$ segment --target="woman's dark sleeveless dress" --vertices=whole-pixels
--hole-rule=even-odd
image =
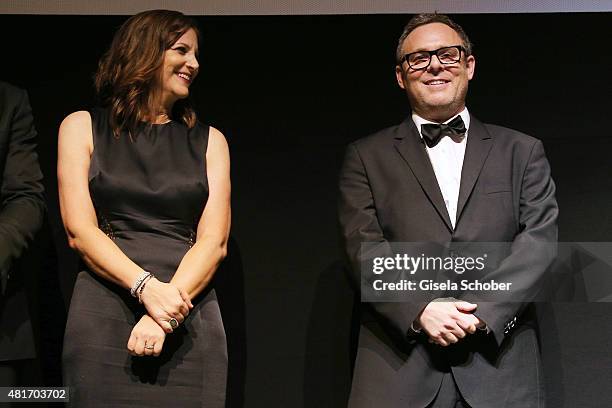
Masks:
[[[64,342],[63,360],[64,382],[70,389],[71,405],[78,407],[224,407],[227,366],[226,338],[215,291],[209,288],[193,300],[194,308],[181,326],[166,338],[160,357],[133,357],[128,354],[127,344],[132,328],[146,309],[130,296],[129,291],[99,277],[89,270],[79,272],[71,302]],[[173,121],[163,125],[153,125],[131,139],[126,133],[115,139],[109,126],[107,110],[99,109],[91,112],[94,147],[89,172],[89,187],[100,227],[129,258],[162,281],[170,281],[184,255],[193,244],[197,225],[208,197],[205,154],[208,142],[208,127],[199,124],[192,129]]]

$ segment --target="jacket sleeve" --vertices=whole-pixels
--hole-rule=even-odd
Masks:
[[[493,279],[512,283],[512,289],[506,297],[495,292],[471,292],[463,295],[461,299],[479,304],[475,314],[485,322],[499,344],[514,326],[514,323],[528,302],[535,300],[545,281],[546,273],[556,257],[557,227],[558,208],[555,196],[555,186],[551,176],[551,171],[541,141],[536,141],[533,145],[521,179],[519,205],[519,232],[515,237],[510,248],[510,253],[492,273],[486,275],[486,279]]]
[[[373,292],[367,291],[369,298],[364,298],[364,285],[371,285],[373,276],[367,273],[361,274],[362,265],[375,257],[388,257],[393,256],[393,251],[382,230],[377,214],[374,197],[367,171],[357,146],[353,143],[347,147],[339,178],[339,220],[344,249],[349,265],[351,279],[356,287],[360,289],[362,301],[367,303],[392,326],[405,336],[410,336],[416,334],[411,328],[411,324],[431,299],[421,299],[416,297],[410,302],[399,302],[377,301],[371,297]],[[367,247],[362,247],[362,243],[368,243]],[[391,277],[390,281],[398,280]]]
[[[7,138],[7,148],[0,192],[0,275],[3,293],[5,288],[13,262],[23,253],[41,226],[44,213],[44,204],[42,178],[36,151],[36,131],[34,127],[32,113],[27,94],[23,89],[14,94],[17,100],[16,104],[4,104],[4,110],[7,106],[14,106],[13,110],[1,114],[10,116],[10,125],[6,135],[0,135]]]

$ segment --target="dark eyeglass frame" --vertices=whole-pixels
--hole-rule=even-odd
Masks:
[[[422,50],[406,54],[401,58],[400,64],[405,61],[411,69],[416,70],[423,70],[427,69],[430,65],[432,60],[433,55],[435,55],[439,62],[444,65],[449,65],[457,63],[461,61],[461,53],[466,53],[466,49],[460,45],[454,45],[452,46],[446,46],[432,51]],[[409,61],[410,56],[419,53],[425,53],[429,54],[429,60],[426,66],[418,68],[414,68]],[[440,51],[450,49],[448,48],[453,48],[458,49],[459,53],[459,57],[456,61],[450,62],[442,62],[438,54]]]

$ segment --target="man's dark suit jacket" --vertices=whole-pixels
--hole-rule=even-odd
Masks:
[[[35,357],[35,351],[23,279],[23,271],[20,271],[19,258],[23,255],[42,223],[44,212],[42,177],[36,154],[36,133],[31,110],[26,91],[0,81],[0,277],[1,281],[0,296],[0,361],[30,358]]]
[[[482,123],[472,116],[462,170],[456,225],[453,229],[432,167],[424,145],[411,118],[398,125],[359,140],[348,146],[340,178],[339,218],[346,251],[354,278],[360,284],[361,242],[379,243],[379,256],[390,255],[389,242],[511,242],[511,253],[491,276],[499,281],[512,281],[521,300],[531,299],[555,255],[551,242],[556,242],[558,207],[554,196],[555,188],[541,141],[509,129]],[[543,406],[543,388],[537,336],[532,304],[525,302],[501,302],[492,295],[488,299],[480,293],[464,293],[461,299],[479,304],[475,314],[487,323],[491,333],[478,332],[446,348],[428,343],[426,335],[414,333],[409,327],[428,302],[439,296],[424,293],[405,303],[373,302],[364,305],[349,407],[376,408],[425,408],[435,397],[445,372],[452,372],[461,394],[473,408]]]

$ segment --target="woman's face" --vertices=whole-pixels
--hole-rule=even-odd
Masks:
[[[198,51],[197,35],[193,29],[188,29],[164,54],[164,59],[162,69],[162,104],[169,112],[176,100],[186,98],[189,94],[189,87],[198,74],[199,66],[196,55]]]

